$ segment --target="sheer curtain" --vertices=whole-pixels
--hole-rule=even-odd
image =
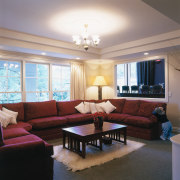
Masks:
[[[86,87],[86,81],[85,72],[85,68],[84,64],[81,63],[71,62],[71,100],[78,99],[84,100],[85,99]]]

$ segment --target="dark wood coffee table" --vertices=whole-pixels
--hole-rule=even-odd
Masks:
[[[96,130],[94,126],[94,124],[90,124],[65,128],[61,129],[63,130],[63,148],[65,148],[72,151],[77,153],[84,158],[85,158],[86,154],[86,144],[89,145],[91,145],[97,147],[101,150],[102,150],[102,139],[104,136],[108,136],[109,137],[113,140],[121,142],[125,144],[126,146],[126,127],[128,126],[112,123],[104,122],[103,124],[103,128],[100,130]],[[121,132],[124,132],[122,133],[123,137],[121,137]],[[66,141],[67,139],[67,143],[66,145]]]

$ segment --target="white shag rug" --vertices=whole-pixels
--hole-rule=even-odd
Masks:
[[[99,148],[94,147],[90,145],[87,145],[86,148],[86,157],[84,160],[82,157],[75,153],[66,149],[65,148],[64,150],[62,145],[56,146],[54,146],[54,154],[52,157],[58,161],[61,162],[68,167],[68,170],[72,170],[74,172],[80,170],[81,170],[92,167],[93,166],[103,164],[114,159],[119,158],[140,148],[144,146],[146,144],[142,143],[128,140],[127,143],[127,145],[125,145],[121,143],[113,141],[114,142],[110,145],[107,145],[103,144],[103,151],[99,150]]]

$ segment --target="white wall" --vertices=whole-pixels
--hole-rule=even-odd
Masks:
[[[91,63],[87,62],[89,63],[85,63],[86,74],[86,78],[87,84],[86,82],[87,87],[86,94],[86,99],[98,99],[98,87],[94,86],[92,86],[94,80],[97,75],[102,75],[104,76],[106,81],[108,85],[109,86],[104,86],[102,89],[102,98],[105,99],[110,98],[114,98],[114,74],[113,63],[105,63],[99,64]]]
[[[86,93],[86,99],[98,99],[98,88],[94,86],[92,86],[94,80],[97,75],[99,75],[100,71],[100,66],[99,64],[89,63],[85,63],[86,79],[86,87],[87,85]]]
[[[103,99],[114,98],[114,94],[115,96],[114,91],[114,63],[107,63],[105,64],[101,64],[100,67],[100,75],[103,75],[105,78],[107,82],[108,86],[103,87],[102,92],[102,97]]]
[[[171,95],[169,98],[169,100],[167,108],[167,114],[169,119],[172,123],[174,127],[179,128],[180,128],[180,71],[176,70],[175,69],[175,68],[179,68],[180,70],[180,51],[178,52],[174,52],[168,53],[169,66],[169,92]]]

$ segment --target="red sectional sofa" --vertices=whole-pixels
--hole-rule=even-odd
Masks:
[[[53,160],[50,155],[53,155],[53,146],[47,143],[39,137],[30,133],[32,129],[32,124],[24,122],[24,103],[16,103],[14,104],[3,104],[3,106],[11,110],[18,112],[18,116],[17,119],[18,123],[16,124],[10,125],[5,129],[2,130],[1,125],[0,126],[0,176],[3,180],[10,179],[35,179],[39,178],[46,179],[52,179],[53,175]],[[0,109],[3,107],[0,105]]]
[[[2,104],[2,106],[13,111],[19,112],[17,119],[18,123],[14,125],[9,125],[4,131],[5,135],[7,130],[17,128],[22,128],[31,133],[32,134],[36,135],[44,140],[54,139],[57,138],[62,137],[62,128],[70,126],[84,124],[93,122],[92,114],[82,114],[78,112],[75,108],[82,100],[78,100],[62,102],[57,102],[54,100],[50,101],[42,102],[31,102],[8,104]],[[127,130],[127,134],[130,136],[146,139],[150,140],[158,138],[159,128],[159,124],[156,117],[152,113],[153,109],[158,106],[162,106],[166,109],[166,103],[152,102],[137,100],[114,99],[108,99],[115,107],[116,105],[116,110],[109,114],[107,114],[106,121],[119,123],[128,125]],[[107,100],[90,100],[90,102],[98,103]]]
[[[44,167],[40,176],[42,178],[44,174],[45,180],[48,177],[52,177],[51,173],[46,176],[45,172],[50,172],[53,166],[53,161],[51,157],[53,153],[53,146],[43,141],[46,140],[62,137],[62,128],[65,127],[89,123],[93,123],[93,118],[91,114],[81,114],[74,108],[83,100],[78,100],[63,102],[57,102],[53,100],[52,101],[40,102],[25,102],[10,104],[0,104],[0,109],[3,107],[13,111],[18,112],[17,124],[10,124],[7,128],[2,130],[2,135],[0,132],[0,173],[3,178],[3,173],[7,176],[9,170],[13,171],[13,167],[17,165],[17,161],[20,165],[21,172],[25,172],[33,167],[40,173],[39,167]],[[159,124],[156,117],[152,113],[155,107],[162,106],[166,109],[166,103],[152,102],[137,100],[115,99],[108,99],[117,108],[113,112],[107,115],[105,120],[109,122],[113,122],[127,125],[127,135],[150,140],[158,138],[160,131]],[[90,100],[89,102],[99,103],[107,100]],[[25,176],[23,178],[28,179]],[[11,165],[11,168],[8,166]]]

